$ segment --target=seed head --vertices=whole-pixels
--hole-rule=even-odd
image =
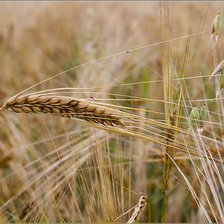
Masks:
[[[197,107],[195,106],[194,106],[191,111],[190,116],[189,129],[195,121],[195,120],[199,120],[199,115],[200,117],[199,112],[199,111]]]
[[[213,47],[215,47],[216,43],[217,45],[218,38],[221,28],[221,16],[220,12],[219,12],[213,21],[212,28],[212,32],[210,38],[209,45]]]
[[[210,76],[209,80],[215,75],[219,74],[224,75],[224,60],[222,60],[217,66],[214,70]]]

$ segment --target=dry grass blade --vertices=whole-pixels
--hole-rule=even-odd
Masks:
[[[140,217],[140,216],[144,209],[147,203],[147,198],[145,196],[141,196],[137,205],[136,206],[134,211],[131,217],[128,221],[127,223],[135,223]]]
[[[31,95],[22,95],[20,96],[15,96],[9,99],[3,106],[0,110],[9,109],[17,113],[45,113],[65,117],[72,118],[76,118],[103,125],[108,126],[124,126],[121,121],[119,116],[114,113],[108,108],[92,104],[86,101],[70,97],[58,96]]]

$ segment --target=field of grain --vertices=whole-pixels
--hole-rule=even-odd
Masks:
[[[80,222],[98,223],[107,222],[224,222],[224,104],[223,100],[224,70],[221,62],[224,58],[224,30],[220,21],[224,15],[224,2],[135,2],[0,2],[0,190],[0,222],[27,222],[31,223]]]

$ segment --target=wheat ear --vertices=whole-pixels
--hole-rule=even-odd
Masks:
[[[70,118],[76,118],[95,123],[100,124],[107,126],[113,126],[117,125],[120,126],[124,126],[121,121],[119,116],[112,112],[110,108],[95,105],[84,100],[77,99],[72,97],[56,96],[34,95],[22,95],[20,96],[15,96],[9,99],[3,106],[0,110],[8,109],[13,111],[17,113],[43,113],[55,115]]]
[[[137,205],[136,206],[134,211],[131,217],[128,221],[127,223],[135,223],[139,218],[145,207],[147,203],[147,198],[145,196],[141,196]]]

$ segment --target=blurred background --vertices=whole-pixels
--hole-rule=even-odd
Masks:
[[[162,39],[160,10],[162,10],[159,2],[116,2],[95,3],[87,2],[18,2],[1,2],[0,36],[1,58],[1,105],[6,98],[31,85],[60,72],[91,60],[148,44],[159,43]],[[133,53],[137,58],[127,55],[116,56],[110,59],[77,69],[47,83],[43,88],[51,86],[56,87],[66,85],[90,87],[95,85],[120,82],[126,77],[137,70],[129,68],[133,62],[143,65],[154,75],[160,73],[161,45],[144,49]],[[222,3],[204,2],[176,2],[170,7],[172,38],[178,37],[203,31],[210,31],[213,20],[218,11],[223,9]],[[188,65],[191,69],[192,74],[208,68],[212,60],[207,48],[210,33],[192,38],[192,45],[198,48],[194,64]],[[176,42],[174,55],[178,61],[173,62],[180,66],[184,56],[186,39]],[[224,44],[221,37],[218,44]],[[195,51],[193,47],[190,51]]]

